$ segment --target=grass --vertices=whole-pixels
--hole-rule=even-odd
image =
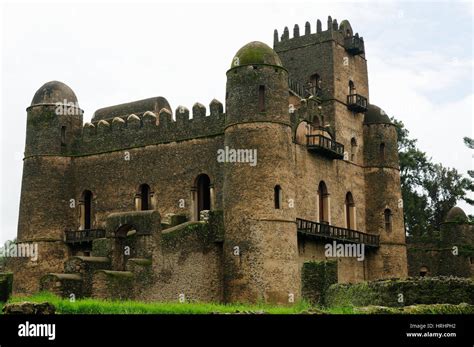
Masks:
[[[224,304],[199,302],[191,303],[167,302],[144,302],[128,300],[126,301],[91,299],[91,298],[78,299],[73,302],[68,299],[64,299],[47,292],[40,293],[26,297],[12,297],[8,302],[19,302],[23,301],[38,302],[49,302],[56,307],[57,313],[64,314],[210,314],[217,313],[221,314],[230,313],[255,313],[278,314],[294,314],[303,313],[309,311],[321,313],[329,313],[342,314],[353,313],[351,308],[344,308],[322,309],[313,307],[308,303],[304,301],[299,302],[291,306],[280,306],[264,304],[249,305],[241,304]]]

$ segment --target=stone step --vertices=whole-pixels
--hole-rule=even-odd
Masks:
[[[134,285],[135,277],[133,273],[129,271],[98,270],[93,274],[92,289],[92,297],[102,299],[119,299],[124,300],[133,298],[134,294]]]
[[[92,290],[92,284],[94,272],[100,270],[111,270],[111,263],[109,258],[105,257],[77,256],[73,256],[68,259],[64,264],[64,272],[68,274],[80,274],[83,280],[83,285],[82,292],[84,296],[91,296]]]
[[[40,290],[45,291],[51,292],[61,297],[66,298],[71,298],[73,294],[75,298],[80,298],[84,296],[83,289],[83,277],[79,274],[52,273],[49,273],[40,278]]]

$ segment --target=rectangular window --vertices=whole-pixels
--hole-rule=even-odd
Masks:
[[[258,95],[258,108],[259,112],[265,112],[265,86],[261,85],[259,86]]]
[[[62,126],[61,129],[61,145],[66,145],[66,126]]]

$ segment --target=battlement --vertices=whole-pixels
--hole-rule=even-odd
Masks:
[[[190,139],[223,134],[224,130],[224,113],[222,103],[215,99],[209,105],[210,114],[206,115],[206,108],[203,104],[195,103],[192,108],[192,116],[190,120],[190,110],[184,106],[177,106],[175,113],[175,120],[171,111],[167,108],[163,108],[158,112],[146,111],[139,113],[135,113],[104,119],[96,119],[101,117],[93,117],[92,122],[84,123],[82,137],[78,143],[79,154],[89,154],[122,149]]]
[[[301,33],[299,25],[295,24],[293,28],[293,35],[291,38],[288,27],[284,28],[283,33],[280,37],[277,29],[274,30],[274,48],[277,53],[283,51],[301,47],[307,45],[333,40],[344,46],[348,52],[354,55],[363,54],[364,52],[364,44],[363,39],[358,33],[354,34],[349,21],[343,20],[339,25],[337,20],[329,16],[327,20],[327,29],[323,31],[322,26],[322,22],[318,19],[316,22],[316,32],[312,32],[310,22],[306,21],[304,28],[304,34]]]

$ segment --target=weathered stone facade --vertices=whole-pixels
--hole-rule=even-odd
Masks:
[[[395,128],[381,108],[368,104],[368,78],[363,39],[353,33],[349,22],[328,19],[328,29],[323,31],[319,20],[314,34],[308,22],[303,36],[296,27],[292,39],[286,28],[281,39],[275,34],[274,50],[262,43],[252,41],[237,52],[227,73],[225,109],[218,100],[211,101],[208,116],[204,105],[197,103],[192,107],[192,120],[186,107],[178,106],[174,113],[165,98],[159,97],[103,108],[95,112],[91,122],[83,125],[83,113],[72,90],[61,82],[49,82],[39,89],[27,111],[27,131],[18,235],[18,242],[39,242],[40,258],[34,263],[24,260],[10,261],[10,267],[15,273],[14,292],[31,293],[43,288],[65,295],[131,298],[147,300],[188,300],[293,303],[301,297],[301,271],[304,261],[326,260],[325,245],[332,242],[365,246],[362,262],[351,256],[337,259],[338,282],[354,282],[407,275],[406,255]],[[200,221],[201,211],[211,210],[208,219]]]

